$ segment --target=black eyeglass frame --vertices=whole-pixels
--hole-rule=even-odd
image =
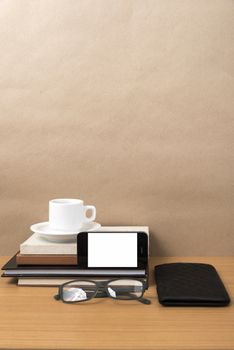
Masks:
[[[86,280],[80,279],[72,280],[60,285],[58,290],[58,294],[53,297],[57,300],[61,300],[65,303],[69,304],[73,304],[82,302],[82,303],[90,300],[96,297],[101,297],[107,296],[115,300],[136,300],[141,302],[144,304],[151,304],[150,300],[143,298],[144,293],[147,288],[147,285],[144,280],[140,279],[124,278],[114,278],[116,279],[112,279],[105,281],[101,282],[97,282],[93,280]],[[108,290],[108,286],[111,282],[124,280],[137,281],[142,283],[142,291],[140,296],[136,296],[132,297],[129,294],[129,298],[113,297]],[[65,286],[73,283],[76,282],[90,282],[96,285],[94,292],[90,298],[74,301],[68,301],[64,300],[63,295],[63,290]],[[102,292],[103,293],[99,296],[98,296],[98,292]]]

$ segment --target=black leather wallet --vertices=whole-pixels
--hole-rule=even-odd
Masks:
[[[166,306],[227,306],[230,302],[230,298],[215,268],[211,265],[200,263],[169,263],[155,266],[155,277],[158,296],[160,303]]]

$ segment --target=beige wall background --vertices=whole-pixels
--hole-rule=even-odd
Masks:
[[[14,1],[0,1],[0,133],[1,194],[0,199],[0,254],[14,253],[22,240],[30,236],[29,225],[47,220],[48,200],[57,197],[83,198],[87,204],[95,204],[98,212],[97,220],[104,225],[149,225],[151,233],[151,253],[161,255],[234,255],[234,199],[233,186],[234,164],[233,122],[234,100],[234,4],[232,0],[196,1],[146,0],[142,1],[118,0],[76,1],[68,0]]]

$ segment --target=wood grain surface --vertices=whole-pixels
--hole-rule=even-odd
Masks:
[[[119,349],[158,349],[162,350],[167,349],[194,349],[223,349],[234,350],[234,309],[232,304],[228,307],[221,308],[201,307],[194,308],[190,307],[169,308],[161,306],[157,299],[153,276],[153,266],[161,263],[182,261],[211,263],[216,267],[231,297],[234,298],[234,257],[166,257],[162,258],[151,258],[150,277],[150,287],[145,295],[152,301],[151,305],[146,305],[133,301],[115,301],[111,299],[98,299],[93,302],[76,305],[68,305],[54,300],[53,297],[58,289],[53,287],[18,287],[12,279],[0,278],[0,349]],[[1,265],[9,258],[3,256],[0,260]]]

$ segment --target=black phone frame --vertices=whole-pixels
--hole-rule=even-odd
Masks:
[[[86,231],[78,233],[77,238],[77,259],[79,268],[87,269],[100,270],[100,269],[107,270],[129,270],[129,269],[133,270],[146,269],[148,264],[148,236],[146,232],[140,231],[125,231],[128,233],[137,233],[137,267],[88,267],[88,233],[109,233],[107,232],[116,233],[125,233],[126,232],[121,231]]]

